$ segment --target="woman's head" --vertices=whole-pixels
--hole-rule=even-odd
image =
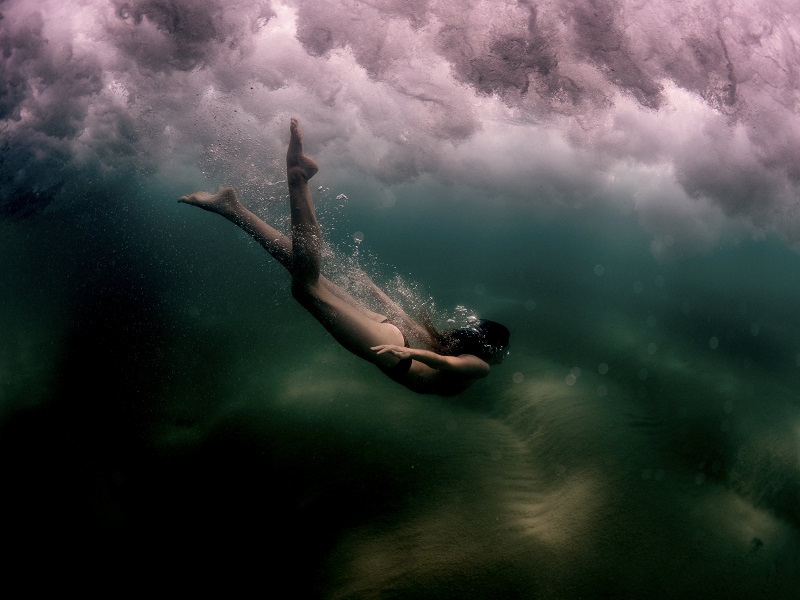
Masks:
[[[462,354],[472,354],[491,364],[500,364],[506,356],[510,338],[510,332],[504,325],[490,320],[476,320],[465,327],[451,331],[447,333],[449,352],[455,355]]]

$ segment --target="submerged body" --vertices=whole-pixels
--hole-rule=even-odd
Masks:
[[[443,395],[456,395],[490,372],[490,364],[500,362],[508,342],[508,329],[491,321],[477,321],[476,326],[443,334],[436,331],[429,322],[419,323],[413,319],[363,272],[354,274],[358,282],[377,298],[388,315],[376,313],[361,304],[345,290],[332,282],[321,273],[322,236],[315,212],[308,181],[319,171],[316,163],[304,153],[301,134],[296,119],[291,119],[287,171],[291,216],[291,237],[286,236],[256,216],[241,203],[232,188],[224,188],[217,193],[198,192],[182,197],[179,201],[219,214],[238,226],[257,241],[288,270],[292,278],[292,296],[313,315],[342,346],[354,354],[374,364],[395,381],[416,392]],[[411,348],[408,339],[416,340],[423,347]]]

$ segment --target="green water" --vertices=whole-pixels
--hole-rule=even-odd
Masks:
[[[15,516],[8,535],[17,548],[35,548],[41,564],[71,564],[74,539],[85,542],[90,560],[120,577],[159,573],[177,581],[185,568],[237,573],[237,583],[262,583],[267,592],[289,586],[293,597],[362,598],[790,597],[798,584],[800,480],[800,330],[799,255],[772,240],[750,241],[673,263],[656,262],[634,217],[591,208],[543,210],[497,202],[454,204],[461,196],[428,196],[425,186],[400,190],[389,208],[338,184],[318,196],[321,220],[337,251],[328,265],[335,271],[348,260],[357,260],[391,291],[413,290],[406,300],[431,302],[441,317],[460,307],[507,324],[513,334],[510,357],[462,396],[447,399],[414,395],[345,351],[289,298],[289,277],[261,249],[220,218],[174,203],[178,190],[157,187],[93,199],[92,210],[2,224],[0,374],[0,441],[7,515]],[[262,215],[286,224],[281,198],[256,205]]]

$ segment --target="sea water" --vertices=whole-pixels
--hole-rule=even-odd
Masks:
[[[15,541],[48,540],[42,556],[68,562],[70,540],[77,537],[126,557],[120,563],[99,552],[94,558],[125,574],[135,554],[144,573],[164,567],[242,568],[244,581],[268,572],[271,588],[289,584],[298,597],[395,597],[496,598],[551,597],[790,597],[798,582],[800,320],[796,317],[800,256],[773,239],[747,241],[672,263],[655,260],[634,216],[587,208],[538,209],[496,201],[456,203],[475,191],[412,186],[398,190],[389,206],[339,183],[330,188],[322,171],[314,195],[329,244],[324,268],[343,283],[354,265],[364,269],[414,315],[425,309],[443,324],[466,315],[501,321],[511,330],[510,355],[491,374],[457,397],[420,396],[401,387],[343,349],[291,299],[288,274],[258,245],[221,217],[174,202],[183,189],[132,185],[89,199],[89,209],[2,223],[2,437],[6,515],[18,518]],[[289,202],[277,184],[273,195],[244,198],[258,214],[286,229]]]

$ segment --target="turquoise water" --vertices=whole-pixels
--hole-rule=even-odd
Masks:
[[[171,189],[123,190],[114,197],[97,197],[92,214],[3,223],[3,458],[12,511],[30,520],[24,531],[52,539],[45,554],[60,558],[74,535],[123,553],[134,548],[146,554],[143,569],[187,562],[208,567],[259,565],[277,586],[287,576],[299,596],[365,597],[387,588],[391,597],[525,597],[540,590],[548,597],[638,596],[789,597],[797,582],[798,407],[799,323],[793,311],[799,257],[773,241],[748,242],[675,264],[657,263],[631,220],[571,210],[541,216],[498,205],[457,213],[446,207],[428,211],[425,225],[414,217],[433,198],[400,199],[391,210],[377,210],[363,197],[319,209],[325,229],[341,242],[328,260],[333,270],[354,256],[390,289],[413,288],[410,299],[435,299],[437,314],[455,313],[457,305],[508,324],[512,332],[511,355],[490,376],[456,399],[413,395],[339,347],[317,323],[290,300],[287,274],[259,247],[217,216],[174,203]],[[265,210],[279,216],[284,197]],[[353,243],[351,230],[364,233],[361,244]],[[319,194],[320,203],[334,198],[333,190]]]
[[[3,582],[12,590],[46,586],[81,593],[98,586],[106,597],[137,588],[211,594],[212,585],[278,598],[369,599],[794,598],[800,583],[800,219],[798,215],[797,10],[790,2],[715,3],[424,1],[269,0],[261,2],[5,0],[0,6],[0,493]],[[253,240],[219,217],[175,201],[184,194],[232,184],[253,211],[285,232],[289,228],[284,168],[289,116],[297,116],[321,171],[311,183],[326,240],[325,272],[344,286],[350,268],[362,267],[412,314],[428,311],[441,324],[473,315],[505,323],[511,331],[510,356],[457,398],[415,395],[346,351],[291,299],[289,276]]]

